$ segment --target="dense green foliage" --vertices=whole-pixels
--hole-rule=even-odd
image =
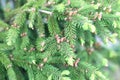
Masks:
[[[110,72],[116,64],[118,64],[120,60],[120,54],[118,54],[119,50],[117,47],[111,48],[106,47],[106,43],[115,42],[120,39],[120,0],[14,0],[14,9],[8,7],[9,5],[4,8],[0,7],[0,80],[113,80]],[[100,41],[97,40],[99,37]]]

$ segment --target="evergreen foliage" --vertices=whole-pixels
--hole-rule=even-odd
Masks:
[[[120,22],[119,24],[120,18],[120,0],[14,0],[14,9],[2,8],[0,5],[0,64],[0,80],[112,80],[108,71],[106,70],[114,66],[110,63],[118,63],[120,56],[117,52],[120,52],[116,48],[112,49],[107,48],[99,42],[97,41],[96,37],[99,37],[104,44],[111,42],[115,42],[117,38],[119,41],[120,35]]]

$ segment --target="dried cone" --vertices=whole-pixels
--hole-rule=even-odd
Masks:
[[[33,62],[31,63],[36,64],[36,61],[34,60],[31,61]]]
[[[9,27],[6,27],[5,30],[9,30]]]
[[[45,37],[45,34],[43,33],[38,36],[42,37],[40,38]]]
[[[14,27],[17,27],[17,24],[15,23],[14,22],[12,26]]]
[[[55,38],[58,39],[59,37],[58,33],[56,36],[55,34]]]
[[[8,64],[6,68],[8,69],[12,67],[12,64],[9,64],[9,66]]]
[[[41,48],[40,51],[43,52],[44,50],[45,49]]]
[[[67,17],[65,17],[64,20],[67,21]]]
[[[60,45],[57,45],[58,49],[59,51],[61,47],[60,46]]]
[[[30,50],[30,51],[34,51],[35,49],[33,46]]]
[[[94,19],[95,21],[98,16],[98,12],[96,12],[94,16]]]
[[[107,7],[104,7],[103,9],[104,11],[110,13],[112,10],[111,5]]]
[[[41,45],[43,48],[45,44],[45,42],[42,42]]]
[[[27,35],[27,33],[25,32],[19,35],[22,37],[23,37]]]
[[[31,11],[34,12],[35,12],[36,9],[35,8],[31,8]]]
[[[61,43],[61,40],[58,34],[56,35],[55,36],[56,40],[58,44]]]
[[[65,41],[68,43],[71,41],[67,40]]]
[[[106,10],[106,12],[110,13],[112,10],[110,5]]]
[[[11,53],[9,56],[11,60],[14,60],[13,55]]]
[[[38,65],[38,69],[42,68],[44,65],[45,64],[41,63]]]
[[[31,48],[30,48],[29,52],[35,51],[35,48],[33,47]]]
[[[74,66],[77,67],[78,67],[78,64],[80,60],[80,58],[79,58],[74,62]]]
[[[72,46],[70,47],[74,49],[76,47],[74,45],[70,45]]]
[[[94,0],[90,3],[93,4],[96,2]]]
[[[48,59],[47,57],[43,59],[43,62],[46,63]]]
[[[61,42],[67,41],[66,40],[66,38],[64,36],[62,39],[61,37]]]
[[[68,5],[70,5],[71,1],[69,0],[67,2]]]
[[[57,42],[58,44],[62,42],[61,41],[60,39],[57,39]]]
[[[66,67],[70,66],[69,65],[65,63],[64,66]]]
[[[27,51],[27,48],[25,46],[24,51]]]
[[[97,43],[94,43],[94,47],[97,49],[100,49],[101,45],[99,42],[95,42]]]
[[[87,51],[90,56],[94,50],[93,48],[87,48],[86,51]]]
[[[102,18],[102,13],[101,11],[98,15],[98,20],[101,20]]]
[[[70,11],[69,14],[70,18],[73,14],[73,11]]]
[[[54,2],[49,1],[44,5],[47,7],[52,5],[56,3]]]
[[[75,10],[73,13],[73,15],[77,14],[78,10]]]

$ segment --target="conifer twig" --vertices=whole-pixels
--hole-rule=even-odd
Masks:
[[[54,14],[52,12],[40,9],[39,12],[51,15]]]

